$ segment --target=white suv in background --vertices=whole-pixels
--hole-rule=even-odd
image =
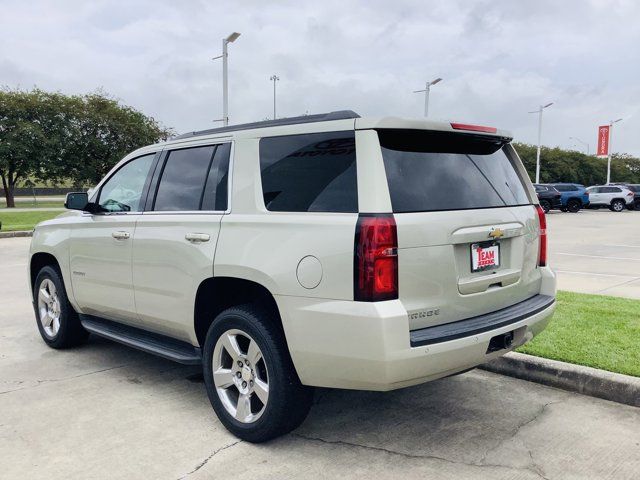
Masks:
[[[466,371],[529,341],[545,327],[555,308],[556,280],[547,263],[545,215],[508,134],[491,127],[394,118],[370,119],[345,111],[194,132],[135,151],[119,162],[91,193],[68,194],[66,207],[73,210],[35,227],[30,254],[30,276],[38,328],[45,342],[55,349],[83,343],[90,332],[178,362],[202,365],[208,396],[221,422],[238,437],[258,443],[297,428],[310,410],[313,386],[375,390],[397,389]]]
[[[589,208],[593,208],[597,209],[601,207],[607,207],[616,212],[621,212],[634,203],[634,192],[625,186],[615,185],[604,185],[602,186],[589,186],[586,190],[589,194]]]

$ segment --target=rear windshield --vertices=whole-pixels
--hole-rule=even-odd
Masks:
[[[530,204],[523,182],[503,148],[506,141],[501,138],[443,132],[430,132],[415,130],[378,130],[393,210],[398,213],[507,207]]]

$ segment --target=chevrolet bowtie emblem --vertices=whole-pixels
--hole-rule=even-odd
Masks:
[[[493,239],[496,240],[504,236],[504,231],[499,228],[496,228],[492,229],[488,236]]]

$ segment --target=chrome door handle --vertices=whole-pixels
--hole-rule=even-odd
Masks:
[[[190,242],[195,243],[200,243],[207,242],[211,239],[209,234],[199,233],[188,233],[185,235],[185,239]]]
[[[130,233],[125,231],[114,231],[116,232],[112,232],[112,237],[117,240],[125,240],[130,238]]]

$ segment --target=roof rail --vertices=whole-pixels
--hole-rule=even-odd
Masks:
[[[172,137],[172,140],[178,139],[182,139],[211,134],[237,131],[278,126],[339,120],[361,118],[356,112],[349,110],[343,110],[326,113],[284,118],[229,126],[191,132]]]

